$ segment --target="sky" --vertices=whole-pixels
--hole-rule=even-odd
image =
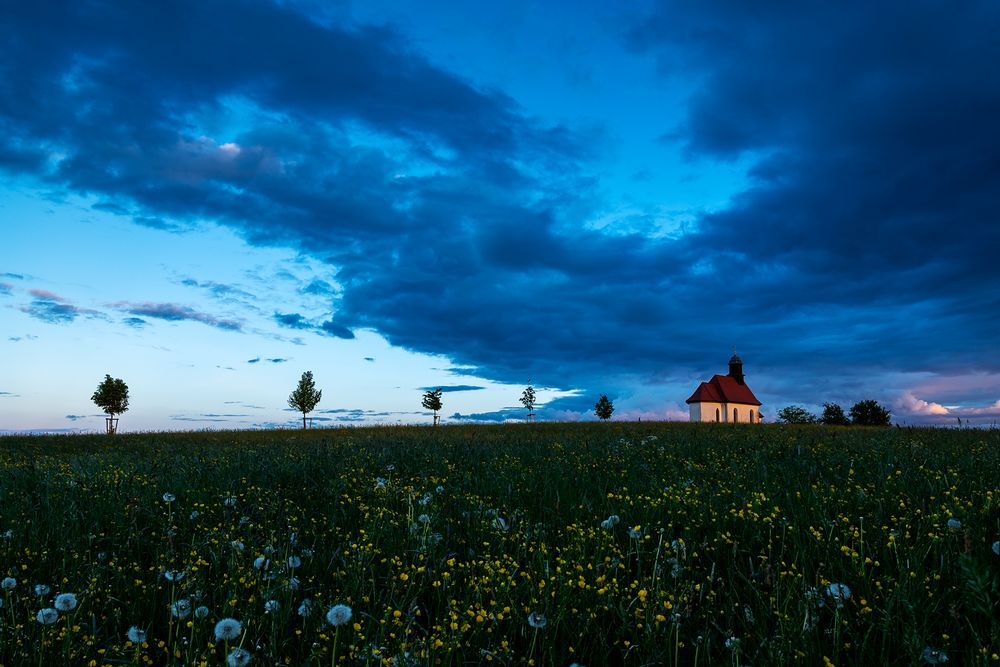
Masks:
[[[307,369],[323,392],[314,424],[430,423],[421,393],[443,387],[443,423],[492,422],[524,418],[518,398],[529,382],[539,391],[538,419],[588,420],[601,393],[615,402],[615,419],[687,420],[686,398],[737,352],[767,421],[782,407],[879,400],[900,424],[991,425],[1000,418],[1000,159],[999,5],[992,1],[879,3],[690,1],[494,3],[286,0],[147,3],[71,0],[8,4],[0,14],[0,344],[0,431],[96,431],[105,421],[89,397],[106,373],[126,380],[132,401],[121,431],[295,426],[286,398]]]

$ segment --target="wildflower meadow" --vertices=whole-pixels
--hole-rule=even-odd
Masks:
[[[906,665],[937,664],[1000,665],[1000,432],[991,430],[614,423],[365,428],[92,436],[15,436],[0,438],[0,664],[5,665],[785,665]]]

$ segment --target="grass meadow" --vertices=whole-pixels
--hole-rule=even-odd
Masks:
[[[609,423],[425,427],[0,438],[0,665],[14,665],[749,665],[1000,664],[1000,431],[990,430],[881,429],[613,422]]]

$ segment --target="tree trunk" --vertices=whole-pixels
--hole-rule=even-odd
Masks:
[[[306,414],[307,413],[303,412],[303,429],[305,429],[307,428],[306,421]]]

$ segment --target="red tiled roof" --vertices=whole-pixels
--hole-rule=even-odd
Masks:
[[[715,375],[710,381],[702,383],[685,403],[708,402],[748,404],[760,406],[761,402],[757,400],[748,386],[739,384],[732,376]]]

